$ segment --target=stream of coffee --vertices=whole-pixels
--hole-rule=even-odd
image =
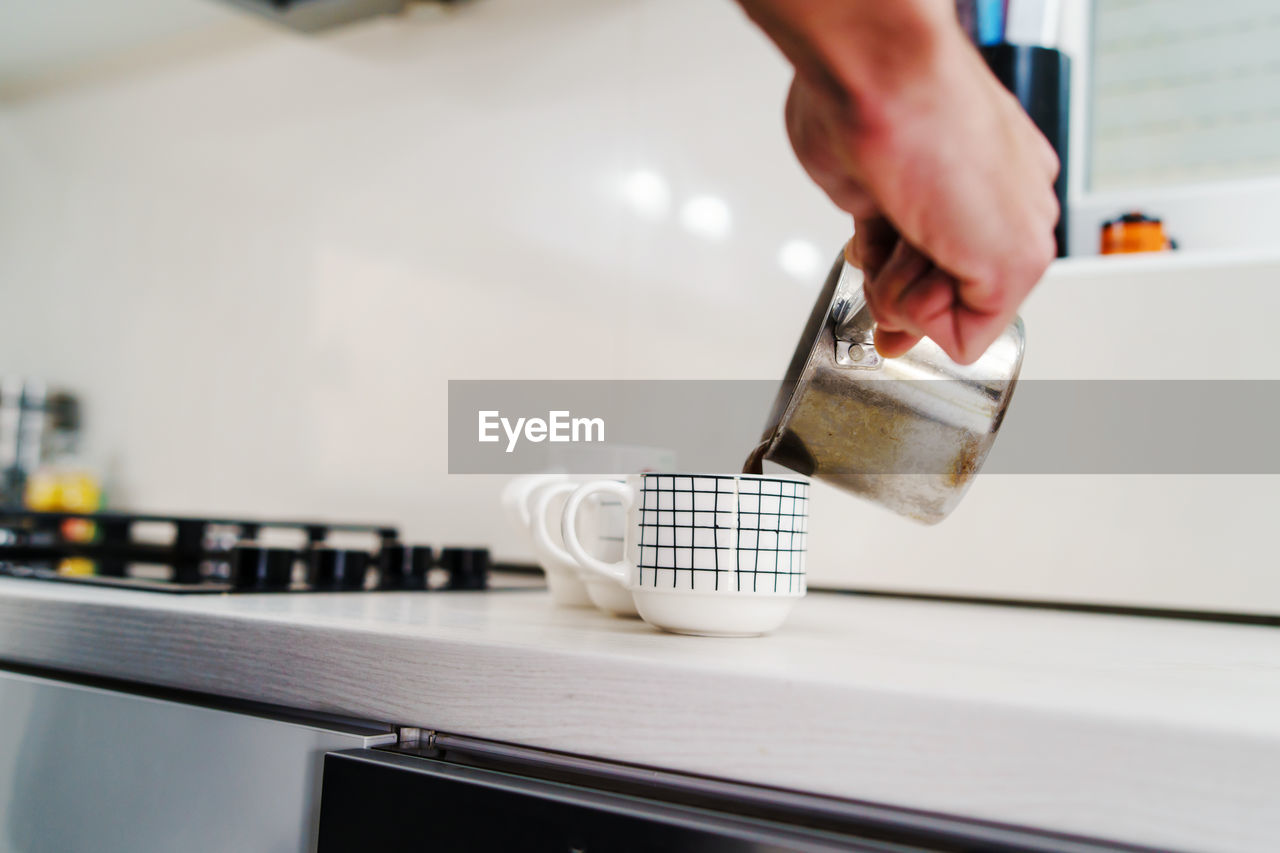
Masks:
[[[742,473],[747,474],[762,474],[762,465],[764,457],[770,442],[767,438],[754,448],[746,459],[742,469]]]

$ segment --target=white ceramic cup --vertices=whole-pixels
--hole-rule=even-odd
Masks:
[[[573,486],[564,474],[540,474],[519,477],[509,482],[502,492],[501,503],[512,524],[530,539],[536,557],[546,576],[548,589],[554,604],[567,607],[592,606],[586,586],[581,579],[578,562],[558,548],[560,553],[540,546],[533,530],[534,522],[532,507],[543,491],[559,486]],[[549,507],[544,507],[543,513],[549,511]]]
[[[532,535],[538,553],[547,553],[577,569],[592,603],[605,612],[618,616],[639,616],[632,597],[625,584],[613,577],[598,573],[580,564],[554,537],[551,530],[562,533],[561,516],[552,511],[555,499],[565,497],[579,487],[578,482],[561,482],[538,489],[530,510]],[[590,501],[579,511],[576,529],[579,539],[594,543],[594,556],[606,563],[621,559],[623,552],[623,532],[625,528],[625,517],[615,498]]]
[[[713,636],[754,636],[779,628],[805,590],[808,507],[808,482],[804,478],[778,475],[714,475],[647,473],[629,476],[624,483],[603,479],[580,486],[570,495],[562,516],[562,534],[568,552],[586,568],[626,585],[641,617],[652,625],[672,632]],[[578,536],[577,521],[585,501],[596,494],[615,494],[627,507],[624,560],[608,563],[587,552]]]

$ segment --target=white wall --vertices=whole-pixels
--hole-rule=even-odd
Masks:
[[[483,0],[445,13],[370,24],[316,39],[252,27],[191,53],[0,106],[0,371],[41,375],[86,394],[92,448],[112,471],[115,503],[150,509],[390,519],[425,541],[491,543],[504,558],[526,553],[495,513],[500,478],[447,476],[444,398],[448,378],[773,378],[783,371],[823,273],[793,278],[776,261],[783,242],[801,238],[834,255],[849,228],[793,162],[780,124],[788,69],[729,0],[561,0],[541,3]],[[1280,584],[1268,530],[1278,503],[1275,479],[986,477],[945,525],[925,530],[825,489],[815,492],[811,565],[817,581],[859,585],[1280,611]],[[1028,306],[1028,375],[1069,377],[1280,376],[1280,354],[1267,326],[1276,313],[1275,262],[1214,271],[1174,265],[1066,266],[1051,275]],[[682,230],[675,210],[698,193],[723,198],[733,215],[731,235],[715,241]],[[627,205],[620,186],[635,170],[653,170],[670,184],[671,209],[642,215]],[[1171,361],[1191,337],[1213,354]]]

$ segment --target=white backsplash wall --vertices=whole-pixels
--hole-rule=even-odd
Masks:
[[[849,227],[794,163],[781,123],[788,68],[729,0],[480,1],[308,38],[245,21],[177,56],[0,104],[0,372],[40,375],[85,395],[91,454],[109,468],[115,504],[145,509],[386,519],[426,542],[491,544],[502,559],[528,558],[496,510],[501,478],[447,476],[445,392],[449,378],[767,378],[781,376],[827,266]],[[1278,506],[1275,478],[985,477],[950,521],[926,530],[823,488],[814,490],[811,568],[815,583],[1280,611],[1280,584],[1268,531]],[[1280,350],[1268,327],[1278,308],[1275,263],[1206,271],[1177,264],[1090,264],[1057,269],[1027,307],[1028,375],[1067,378],[1280,377]],[[778,253],[791,240],[813,245],[820,257],[814,270],[784,271]],[[1170,360],[1189,339],[1214,341],[1211,356]],[[684,204],[701,196],[704,215],[687,228]]]

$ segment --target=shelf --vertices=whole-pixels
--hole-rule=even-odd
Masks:
[[[1263,249],[1196,249],[1134,254],[1077,256],[1055,260],[1044,278],[1057,280],[1087,278],[1128,273],[1140,274],[1164,270],[1221,269],[1245,266],[1274,265],[1280,266],[1280,247]]]

